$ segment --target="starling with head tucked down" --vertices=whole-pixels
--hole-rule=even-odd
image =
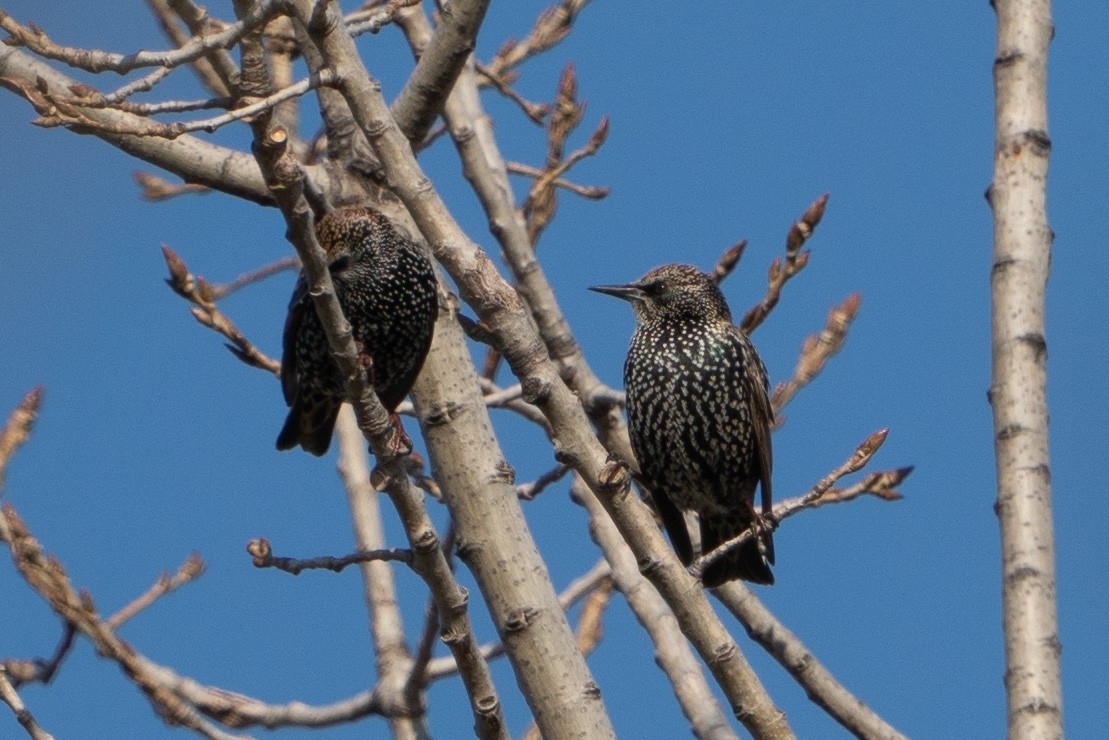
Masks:
[[[329,269],[339,302],[362,354],[369,358],[369,379],[383,406],[392,413],[410,390],[429,350],[438,309],[435,274],[428,258],[417,244],[402,236],[381,213],[363,206],[345,206],[328,213],[316,226],[317,238],[329,256]],[[314,455],[323,455],[328,449],[339,408],[346,397],[344,384],[302,273],[294,289],[284,330],[281,378],[285,401],[291,408],[275,446],[281,451],[299,445]]]
[[[701,577],[707,588],[738,578],[761,584],[772,584],[773,541],[765,518],[771,513],[771,412],[767,373],[758,353],[746,335],[732,323],[731,313],[717,284],[694,266],[671,264],[653,269],[633,284],[595,287],[591,289],[632,302],[637,321],[624,369],[630,437],[644,484],[650,489],[665,528],[682,563],[689,566],[695,556],[683,512],[695,512],[699,518],[701,553],[708,553],[725,541],[752,527],[756,536],[707,567]],[[754,507],[755,490],[762,485],[762,515]]]

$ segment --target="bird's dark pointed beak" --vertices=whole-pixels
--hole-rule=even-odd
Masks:
[[[612,296],[631,302],[640,299],[643,293],[640,287],[635,284],[628,284],[626,285],[606,285],[592,286],[587,289],[592,291]]]

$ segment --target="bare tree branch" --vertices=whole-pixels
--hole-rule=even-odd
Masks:
[[[541,476],[531,483],[518,485],[517,492],[518,497],[523,500],[533,500],[544,490],[549,486],[563,478],[571,469],[567,466],[561,464]]]
[[[743,624],[749,636],[757,642],[788,671],[805,690],[807,695],[852,734],[865,740],[906,740],[904,735],[891,726],[835,679],[831,673],[788,628],[773,615],[747,586],[736,580],[714,590],[715,595]]]
[[[810,252],[801,252],[802,248],[824,215],[828,197],[827,193],[818,198],[812,203],[799,220],[792,225],[788,233],[786,243],[785,259],[775,258],[769,270],[767,293],[762,300],[747,312],[740,323],[740,329],[749,334],[755,330],[778,303],[783,286],[807,265]]]
[[[503,714],[484,659],[505,650],[544,735],[608,737],[613,731],[583,657],[597,642],[609,574],[645,627],[696,735],[735,736],[682,632],[702,657],[748,731],[758,737],[791,737],[791,731],[698,586],[678,563],[648,509],[630,490],[627,468],[608,451],[635,466],[620,409],[624,394],[599,382],[581,353],[534,253],[534,243],[554,215],[558,187],[585,197],[602,197],[608,190],[575,185],[563,177],[576,162],[597,152],[608,132],[605,119],[584,147],[565,155],[569,135],[582,117],[571,68],[564,74],[549,125],[545,168],[505,165],[477,93],[480,72],[539,121],[551,111],[523,101],[510,87],[518,64],[564,39],[587,0],[564,0],[541,16],[527,39],[504,46],[487,69],[466,62],[488,0],[456,0],[446,6],[434,40],[424,11],[411,0],[370,4],[343,19],[334,0],[235,0],[240,22],[226,25],[191,0],[147,0],[177,51],[121,55],[59,46],[34,26],[24,28],[0,11],[0,25],[34,53],[85,69],[121,71],[153,66],[153,71],[107,94],[73,81],[23,52],[0,47],[0,83],[31,102],[41,123],[91,134],[187,179],[181,188],[148,178],[142,185],[151,196],[166,197],[208,186],[281,208],[356,411],[340,420],[340,470],[355,519],[357,552],[344,558],[276,559],[263,539],[251,544],[260,568],[362,567],[376,653],[379,683],[371,690],[328,707],[280,706],[198,684],[121,647],[113,628],[175,585],[168,576],[114,617],[102,621],[87,596],[76,597],[58,563],[34,555],[37,545],[10,511],[0,520],[0,537],[20,550],[25,576],[63,618],[66,632],[49,672],[26,660],[4,663],[42,681],[60,665],[79,631],[147,693],[156,712],[207,737],[230,738],[209,719],[228,727],[332,724],[375,713],[389,718],[395,738],[424,734],[423,693],[428,682],[460,666],[480,737],[507,737]],[[431,477],[414,470],[366,379],[314,237],[312,212],[365,199],[385,201],[390,218],[412,219],[480,319],[469,323],[509,364],[520,383],[504,390],[487,381],[483,398],[455,312],[458,302],[444,291],[434,347],[407,408],[419,418],[433,467]],[[591,531],[609,560],[568,589],[576,598],[592,593],[596,608],[586,610],[577,646],[522,517],[518,497],[531,497],[572,469],[577,475],[573,495],[589,510]],[[441,111],[517,282],[518,294],[504,282],[485,253],[462,232],[411,155]],[[352,35],[398,20],[420,61],[391,113],[353,46]],[[276,373],[279,365],[256,349],[215,306],[218,298],[271,272],[265,269],[223,286],[208,285],[167,249],[171,287],[192,303],[195,318],[228,337],[239,359]],[[539,425],[552,441],[557,465],[532,483],[518,485],[495,440],[487,408],[507,406]],[[459,530],[459,555],[476,577],[502,641],[479,647],[466,612],[467,594],[452,577],[451,536],[441,543],[410,475],[446,503]],[[831,488],[839,477],[862,466],[881,442],[876,440],[800,498],[779,503],[782,514],[869,494],[892,500],[909,469],[872,473],[850,487]],[[775,397],[782,406],[838,351],[857,305],[850,299],[831,313],[825,331],[806,342],[794,374]],[[824,211],[825,195],[789,231],[785,261],[775,260],[765,298],[744,319],[752,331],[778,302],[782,286],[808,262],[802,247]],[[410,563],[432,592],[416,659],[408,652],[388,560]],[[217,100],[131,103],[129,96],[155,87],[179,66],[188,64],[217,92]],[[254,128],[255,157],[210,146],[183,133],[243,120]],[[323,148],[299,141],[296,94],[317,90],[328,154],[311,167]],[[412,549],[385,548],[373,490],[388,492],[399,513]],[[202,121],[159,124],[149,116],[216,107],[234,110]],[[518,210],[507,178],[510,169],[534,178],[529,196]],[[723,254],[712,274],[722,281],[740,260],[742,243]],[[360,427],[380,463],[371,475],[366,468]],[[291,61],[300,54],[311,78],[294,84]],[[450,658],[432,658],[436,631],[452,650]],[[0,438],[0,486],[9,453],[7,431]],[[850,714],[846,727],[883,728]],[[238,41],[243,53],[241,69],[226,50]]]
[[[141,189],[141,197],[146,200],[153,201],[161,201],[189,193],[206,194],[211,192],[211,188],[201,185],[185,183],[179,184],[172,184],[163,178],[150,173],[137,170],[132,173],[132,177]]]
[[[392,548],[369,550],[362,550],[343,556],[321,556],[305,559],[274,556],[270,544],[264,537],[250,541],[246,551],[251,555],[254,566],[258,568],[274,568],[297,576],[305,570],[316,569],[326,569],[335,572],[340,572],[350,565],[361,564],[377,561],[384,562],[400,562],[411,565],[413,559],[412,550]]]
[[[188,556],[186,560],[172,576],[165,571],[150,589],[127,605],[105,621],[106,626],[111,629],[115,629],[162,597],[199,577],[205,569],[204,561],[199,554],[194,552]]]
[[[657,663],[669,680],[679,705],[689,722],[694,736],[701,738],[731,738],[736,736],[712,690],[672,610],[642,573],[636,558],[598,498],[589,491],[578,477],[573,487],[574,499],[590,513],[590,533],[601,548],[610,567],[614,583],[624,596],[640,624],[651,637]]]
[[[997,14],[997,53],[994,61],[995,109],[994,175],[987,196],[993,215],[994,237],[991,279],[992,317],[992,374],[989,398],[993,412],[997,474],[997,509],[1001,535],[1008,736],[1012,738],[1063,738],[1062,695],[1056,590],[1046,380],[1045,290],[1050,269],[1053,234],[1046,216],[1046,188],[1051,142],[1048,132],[1046,76],[1049,44],[1054,33],[1050,2],[1042,0],[992,0]]]
[[[179,15],[172,10],[167,0],[146,0],[152,12],[162,29],[164,34],[173,44],[176,48],[180,48],[190,41],[191,35],[183,30],[178,23]],[[211,93],[218,97],[226,97],[231,93],[228,87],[217,73],[212,63],[208,58],[202,57],[192,62],[190,66],[201,82]]]
[[[288,226],[288,237],[299,253],[308,287],[335,360],[340,369],[359,426],[370,443],[380,465],[370,478],[376,489],[386,491],[398,510],[413,552],[413,567],[430,587],[442,620],[454,631],[446,641],[462,668],[462,678],[470,697],[478,735],[484,738],[507,738],[507,732],[500,700],[480,652],[466,610],[467,594],[457,583],[439,546],[439,540],[419,493],[411,486],[398,453],[398,431],[378,399],[360,362],[351,329],[342,313],[328,270],[327,256],[315,237],[313,215],[304,195],[304,174],[285,149],[285,132],[262,116],[250,122],[255,136],[254,154]],[[264,94],[270,86],[260,40],[249,35],[243,39],[243,89]],[[362,66],[359,59],[358,65],[334,64],[341,76],[353,74]],[[325,38],[344,38],[353,48],[353,41],[343,29]],[[311,31],[311,12],[299,17]],[[236,3],[240,13],[245,0]],[[340,22],[331,28],[343,28]]]
[[[592,200],[600,200],[607,196],[612,191],[608,187],[580,185],[557,176],[551,182],[554,186],[565,189],[579,196]],[[505,162],[506,171],[512,174],[523,175],[534,178],[543,177],[548,173],[544,170],[516,162]]]
[[[508,74],[504,77],[496,76],[483,64],[475,61],[475,70],[482,78],[483,82],[493,86],[499,93],[520,107],[530,121],[538,125],[542,125],[543,121],[550,112],[551,106],[545,103],[535,103],[527,100],[514,90],[506,81]]]
[[[839,479],[860,469],[865,466],[885,441],[888,435],[888,429],[882,429],[877,431],[861,443],[850,457],[823,478],[802,496],[780,502],[774,506],[770,526],[775,529],[782,520],[816,504]],[[705,568],[754,536],[754,532],[750,528],[740,534],[725,541],[713,550],[696,559],[689,567],[691,573],[698,578]]]
[[[693,582],[666,545],[645,505],[630,495],[628,475],[605,463],[609,455],[592,433],[577,396],[562,381],[516,294],[497,272],[486,254],[466,237],[415,161],[406,138],[397,130],[377,86],[367,74],[344,77],[341,88],[361,129],[377,152],[397,194],[412,215],[439,260],[455,280],[464,299],[503,344],[498,347],[523,385],[524,399],[538,406],[552,423],[556,452],[594,487],[620,529],[658,587],[717,678],[744,725],[761,737],[793,737],[783,714],[773,704],[737,646],[714,613],[704,593],[691,587]],[[352,43],[340,34],[333,33],[319,40],[332,64],[364,69]],[[579,729],[562,724],[559,732],[601,732],[596,714],[590,727]],[[302,18],[312,18],[312,3],[308,0],[294,1]],[[604,735],[612,733],[610,722],[603,717]],[[578,710],[579,720],[586,720],[584,708]],[[333,29],[335,23],[319,24]],[[543,717],[537,717],[544,732]]]
[[[213,33],[218,33],[227,28],[229,24],[218,21],[210,17],[205,7],[197,5],[193,0],[168,0],[170,7],[187,27],[194,38],[202,38]],[[226,47],[207,49],[203,57],[193,62],[193,66],[204,59],[209,63],[222,88],[230,94],[236,92],[239,69]]]
[[[16,690],[9,681],[5,667],[0,665],[0,700],[9,706],[15,715],[17,720],[32,740],[53,740],[53,736],[41,727],[31,712],[26,707]]]
[[[776,417],[775,424],[781,426],[780,411],[789,403],[799,390],[810,383],[823,369],[828,360],[842,349],[846,338],[848,329],[858,312],[861,300],[860,293],[853,293],[839,305],[832,308],[829,312],[825,327],[820,333],[809,336],[804,343],[792,377],[788,380],[780,383],[775,387],[771,397],[771,404]]]
[[[344,70],[339,87],[361,129],[379,156],[396,194],[413,216],[439,261],[447,267],[467,300],[483,293],[482,305],[520,306],[489,260],[465,238],[415,162],[409,142],[396,125],[376,83],[367,72],[348,33],[336,32],[338,12],[336,4],[318,5],[310,0],[293,0],[298,18],[305,24],[330,67]],[[541,642],[544,659],[529,661],[526,666],[514,661],[519,682],[545,734],[551,737],[575,736],[608,737],[614,733],[587,666],[573,642],[573,634],[561,611],[553,609],[555,594],[544,574],[541,579],[528,579],[530,601],[518,600],[507,614],[498,605],[504,596],[511,602],[522,596],[521,585],[502,578],[498,562],[517,562],[520,567],[537,559],[534,547],[525,545],[518,561],[504,560],[493,550],[510,540],[501,536],[467,552],[476,559],[467,561],[479,580],[498,578],[499,592],[486,580],[481,589],[489,604],[502,635],[513,634],[509,649],[538,650]],[[518,543],[530,541],[511,485],[492,492],[488,480],[475,480],[474,497],[456,497],[452,512],[461,532],[487,530],[492,512],[504,517],[505,526],[513,530]],[[455,421],[447,406],[421,406],[421,385],[428,373],[423,373],[415,386],[415,397],[429,451],[437,435],[455,433],[444,425]],[[435,332],[459,333],[457,325],[447,325],[441,318]],[[489,421],[472,412],[462,415],[465,420],[485,426]],[[466,268],[460,268],[457,247],[464,239]],[[506,466],[493,480],[511,482],[511,469]],[[452,459],[452,453],[444,449],[442,457],[432,454],[433,463]],[[488,439],[492,434],[488,427],[468,439]],[[476,500],[491,504],[480,512],[472,508]],[[437,470],[434,475],[446,492],[449,488]],[[495,286],[492,292],[483,291],[478,284]],[[476,378],[469,379],[469,387],[476,388]],[[429,358],[437,354],[434,343]],[[491,557],[487,566],[479,562]],[[474,470],[469,464],[460,468]]]
[[[434,35],[418,55],[418,63],[392,106],[393,113],[398,122],[405,122],[402,129],[410,141],[417,143],[423,140],[441,111],[444,103],[465,63],[476,46],[476,36],[491,0],[453,0],[449,4],[442,7]],[[423,14],[422,7],[400,12],[413,12]]]
[[[6,13],[0,10],[0,27],[12,36],[5,42],[10,46],[24,46],[42,57],[62,62],[70,66],[94,73],[108,71],[124,74],[133,70],[148,67],[171,68],[198,59],[209,50],[230,48],[245,35],[264,24],[280,8],[281,0],[258,0],[251,11],[237,23],[230,24],[221,32],[193,38],[177,49],[157,52],[141,51],[130,54],[122,54],[61,46],[55,43],[38,26],[25,27],[15,21]]]
[[[538,17],[532,29],[524,39],[517,41],[509,41],[501,48],[487,66],[487,75],[507,81],[507,74],[526,60],[552,48],[568,36],[578,15],[590,0],[562,0],[558,5],[547,8]]]
[[[404,617],[399,606],[393,569],[387,562],[371,561],[360,564],[363,583],[363,592],[368,611],[379,683],[404,693],[408,702],[414,706],[422,706],[423,696],[407,692],[406,684],[415,670],[406,640]],[[386,544],[378,493],[373,490],[363,438],[349,405],[343,404],[335,427],[339,446],[338,472],[343,483],[352,517],[355,543],[360,550],[366,551],[385,548]],[[393,735],[400,740],[425,736],[426,715],[422,717],[388,717]]]
[[[166,281],[173,291],[196,306],[191,310],[194,317],[199,323],[216,331],[232,342],[225,345],[232,354],[247,365],[267,371],[277,376],[280,372],[280,362],[264,354],[258,347],[248,340],[231,320],[216,307],[216,291],[201,277],[192,275],[180,257],[167,246],[163,245],[162,249],[170,274]]]
[[[24,683],[37,682],[46,684],[51,682],[70,652],[74,644],[76,636],[76,631],[72,624],[63,622],[63,635],[52,657],[48,659],[37,658],[32,660],[22,660],[10,658],[3,661],[3,666],[16,688]]]

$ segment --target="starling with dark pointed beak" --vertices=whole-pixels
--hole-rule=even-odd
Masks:
[[[682,563],[689,566],[695,555],[684,512],[696,512],[700,529],[701,553],[708,553],[727,540],[753,527],[755,536],[703,570],[702,582],[711,588],[737,578],[761,584],[773,584],[774,545],[767,519],[771,512],[771,412],[767,372],[752,342],[732,321],[730,310],[716,282],[692,265],[669,264],[654,269],[632,284],[590,288],[631,302],[638,321],[623,370],[631,444],[640,466],[642,483],[649,488],[665,528]],[[762,485],[761,514],[754,507],[755,490]]]
[[[316,225],[317,238],[329,257],[329,269],[337,297],[362,355],[368,358],[369,379],[385,409],[392,414],[414,384],[429,349],[438,312],[436,279],[432,265],[420,246],[401,235],[381,213],[363,206],[344,206],[326,215]],[[343,379],[334,358],[302,273],[293,292],[284,329],[281,380],[285,401],[291,408],[275,446],[282,451],[298,446],[317,456],[327,452],[338,412],[346,397]]]

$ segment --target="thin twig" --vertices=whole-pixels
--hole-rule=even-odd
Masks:
[[[171,67],[161,67],[143,77],[126,84],[103,96],[104,103],[115,104],[123,103],[129,97],[138,93],[150,91],[175,70]]]
[[[75,640],[76,632],[72,624],[67,622],[63,622],[63,634],[53,655],[49,660],[38,658],[30,660],[6,659],[2,665],[17,688],[24,683],[35,682],[46,684],[50,683],[72,648]]]
[[[294,255],[281,259],[252,271],[243,274],[228,283],[210,285],[210,291],[214,300],[219,300],[236,291],[280,273],[291,270],[300,270],[300,259]]]
[[[488,76],[505,79],[506,74],[526,60],[552,48],[568,36],[578,15],[590,0],[563,0],[559,5],[548,8],[541,12],[528,35],[522,40],[511,40],[505,43],[486,67]]]
[[[168,722],[192,729],[208,737],[229,738],[198,713],[196,707],[168,691],[138,652],[119,638],[111,628],[100,618],[90,595],[86,592],[79,593],[74,589],[59,559],[47,555],[10,504],[5,504],[0,513],[0,541],[7,543],[16,568],[27,582],[61,618],[92,641],[100,655],[116,662],[145,694],[156,712]]]
[[[154,202],[167,200],[171,198],[190,193],[205,194],[211,192],[211,188],[207,186],[191,183],[174,184],[159,176],[154,174],[136,170],[132,173],[132,177],[141,189],[140,195],[143,199]]]
[[[280,373],[280,362],[266,355],[244,336],[233,322],[216,307],[212,286],[203,279],[190,273],[182,259],[167,246],[163,245],[162,249],[170,274],[166,282],[177,294],[194,304],[191,312],[197,321],[226,337],[232,344],[224,344],[232,354],[247,365],[265,370],[276,375]]]
[[[554,183],[582,159],[595,155],[608,137],[608,117],[603,117],[586,145],[564,157],[564,150],[568,137],[578,126],[584,113],[584,104],[578,101],[576,75],[573,65],[567,64],[560,79],[553,110],[548,123],[548,154],[542,174],[535,179],[520,209],[526,221],[529,241],[534,251],[540,235],[553,218],[557,208],[557,195]]]
[[[711,279],[718,284],[728,277],[738,264],[748,244],[747,240],[743,239],[724,252],[718,260],[711,273],[709,274]]]
[[[123,54],[61,46],[52,41],[41,28],[33,24],[24,27],[0,9],[0,27],[12,36],[4,42],[9,45],[26,47],[40,56],[62,62],[69,66],[95,73],[110,71],[123,74],[139,68],[158,67],[175,67],[201,57],[209,50],[230,48],[246,34],[264,24],[282,5],[281,0],[258,0],[253,6],[253,10],[238,22],[228,25],[220,32],[200,37],[195,36],[180,48],[167,51],[141,51],[130,54]]]
[[[11,708],[18,722],[33,740],[53,740],[53,736],[41,727],[31,712],[27,709],[15,688],[9,681],[6,671],[0,664],[0,699]]]
[[[15,88],[41,111],[45,104],[50,111],[35,122],[42,126],[78,126],[88,130],[139,136],[154,136],[173,140],[185,134],[200,131],[211,133],[228,124],[248,119],[273,108],[283,102],[303,95],[309,91],[334,84],[336,78],[332,70],[324,69],[319,72],[277,91],[270,95],[217,116],[199,120],[161,123],[144,118],[129,127],[116,123],[101,123],[84,114],[83,108],[97,109],[111,107],[142,115],[150,112],[132,104],[114,105],[104,96],[87,86],[76,89],[77,97],[61,97],[48,90],[38,90],[36,95],[23,88]]]
[[[888,429],[880,429],[864,440],[847,460],[829,473],[803,495],[780,502],[774,506],[772,515],[766,523],[772,530],[777,528],[782,520],[791,516],[806,508],[813,507],[832,487],[839,479],[864,467],[882,445],[888,436]],[[699,578],[704,569],[755,536],[751,528],[740,534],[727,540],[710,552],[698,557],[689,567],[690,573]],[[905,473],[899,481],[910,472],[912,468],[904,468]]]
[[[873,495],[885,501],[896,501],[904,497],[895,488],[915,470],[913,466],[906,467],[871,473],[855,484],[842,488],[830,488],[823,494],[808,504],[808,508],[816,508],[827,504],[847,502],[866,494]]]
[[[517,496],[522,500],[533,500],[549,486],[561,480],[565,475],[571,471],[570,467],[564,464],[560,464],[540,476],[533,482],[517,485]]]
[[[502,95],[520,107],[526,117],[537,125],[541,125],[552,108],[548,103],[537,103],[526,100],[509,85],[510,75],[497,75],[491,72],[485,64],[475,63],[475,69],[485,82],[493,87]]]
[[[204,562],[200,555],[194,552],[190,554],[175,574],[171,575],[167,572],[163,573],[147,592],[138,597],[129,604],[107,619],[104,623],[111,629],[116,629],[125,622],[163,596],[198,578],[203,572],[205,568]]]
[[[771,404],[776,418],[775,423],[778,427],[782,422],[779,416],[780,412],[792,399],[799,390],[810,383],[823,369],[828,360],[842,349],[846,339],[849,326],[857,315],[862,297],[856,292],[847,297],[843,302],[830,310],[823,330],[817,334],[811,335],[804,342],[792,377],[776,386],[771,397]]]
[[[823,217],[829,195],[825,193],[813,202],[798,221],[792,225],[787,236],[784,263],[781,257],[776,257],[770,266],[767,291],[763,299],[746,313],[740,325],[741,330],[749,334],[755,330],[778,303],[783,286],[807,265],[810,252],[801,252],[801,249]]]
[[[609,196],[611,188],[600,186],[590,186],[580,185],[559,177],[553,180],[553,185],[567,190],[584,198],[592,200],[599,200]],[[536,178],[543,177],[548,174],[545,170],[521,163],[515,162],[506,162],[506,168],[509,173]]]
[[[503,389],[487,378],[478,378],[484,395],[483,399],[489,408],[502,408],[513,412],[542,428],[549,437],[551,428],[549,422],[544,415],[533,406],[522,399],[522,391],[519,384],[513,385]]]
[[[170,7],[166,0],[146,0],[167,39],[173,43],[175,47],[180,48],[190,40],[191,34],[184,31],[178,22],[179,17]],[[206,88],[218,97],[226,97],[229,93],[228,88],[215,70],[212,64],[207,58],[202,57],[193,61],[190,66]]]
[[[355,552],[342,557],[325,556],[303,559],[273,556],[270,542],[263,537],[251,541],[247,546],[247,552],[251,555],[253,565],[258,568],[274,568],[297,576],[305,570],[316,569],[324,569],[339,572],[351,565],[374,561],[384,561],[401,562],[411,566],[414,555],[410,549],[390,548]]]
[[[387,25],[394,22],[397,13],[404,8],[417,4],[421,0],[392,0],[381,6],[355,11],[347,15],[344,20],[351,35],[356,37],[367,32],[375,34]]]

